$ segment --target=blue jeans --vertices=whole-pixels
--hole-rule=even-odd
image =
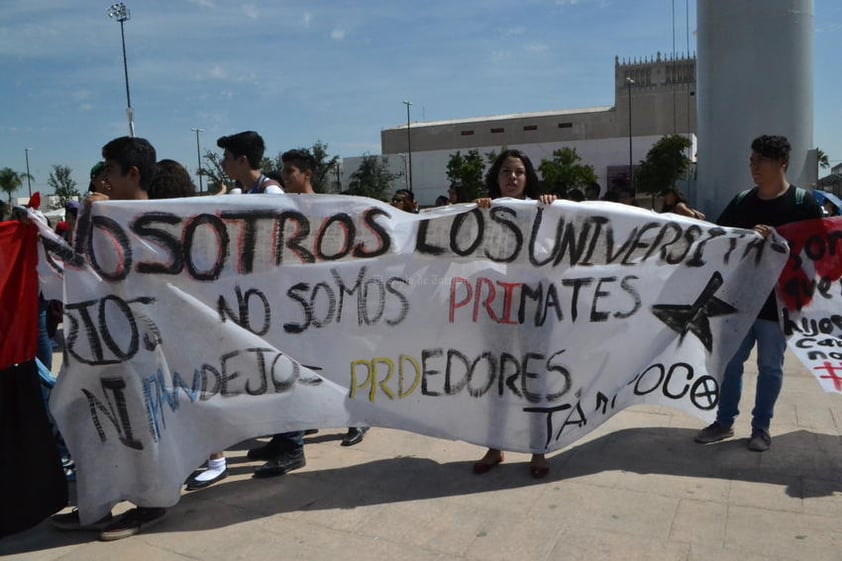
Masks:
[[[295,431],[293,432],[281,433],[274,435],[272,441],[278,446],[280,451],[294,453],[303,450],[304,431]]]
[[[722,425],[731,426],[739,413],[739,403],[741,395],[744,365],[756,341],[758,374],[752,424],[752,428],[768,430],[773,416],[774,406],[782,387],[784,355],[786,347],[786,339],[777,322],[766,320],[756,319],[737,351],[726,366],[720,391],[717,421]]]
[[[47,330],[47,302],[41,299],[39,307],[39,331],[37,351],[37,357],[48,370],[52,370],[52,365],[53,351],[51,342]]]

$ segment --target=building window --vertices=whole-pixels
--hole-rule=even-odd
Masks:
[[[502,133],[504,132],[504,128],[500,127],[498,128],[492,128],[490,132],[493,134]]]
[[[474,131],[472,130],[464,130],[462,131],[461,132],[461,136],[469,136],[474,135]]]
[[[569,122],[565,122],[563,123],[558,123],[558,128],[572,128],[573,124],[574,123]]]
[[[538,129],[538,126],[536,125],[525,125],[523,128],[524,131],[533,131]]]

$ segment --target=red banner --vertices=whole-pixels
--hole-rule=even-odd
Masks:
[[[842,276],[842,217],[810,220],[788,224],[775,229],[789,242],[791,249],[789,259],[778,281],[778,294],[782,304],[788,310],[797,311],[809,306],[817,292],[825,297]]]
[[[36,356],[39,322],[37,263],[37,230],[35,226],[15,221],[0,222],[0,370],[15,364],[33,360]]]

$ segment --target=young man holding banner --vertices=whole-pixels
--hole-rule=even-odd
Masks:
[[[288,193],[299,194],[315,194],[312,184],[312,178],[316,168],[315,158],[308,152],[304,150],[290,150],[281,155],[283,165],[282,176]],[[350,427],[340,442],[342,446],[352,446],[361,443],[369,427],[362,426],[358,427]]]
[[[760,452],[767,451],[771,443],[769,429],[776,401],[782,386],[784,354],[786,347],[786,340],[778,321],[778,309],[774,290],[769,296],[758,316],[733,357],[726,366],[720,390],[716,421],[698,433],[694,441],[705,444],[715,442],[734,436],[733,424],[739,412],[738,408],[742,389],[742,379],[744,364],[756,342],[758,374],[751,436],[747,444],[750,450]],[[752,229],[767,238],[776,226],[803,220],[822,217],[821,208],[810,193],[789,183],[786,174],[791,147],[786,137],[765,135],[757,138],[751,143],[750,170],[757,187],[738,194],[725,209],[719,218],[718,225]]]
[[[261,447],[249,450],[248,459],[266,459],[266,463],[255,471],[254,476],[258,478],[277,476],[302,467],[306,464],[303,443],[304,431],[275,434],[269,443]],[[316,194],[311,184],[316,165],[315,159],[309,152],[302,150],[289,150],[281,156],[283,164],[282,176],[286,192],[292,194]],[[343,438],[342,445],[351,446],[362,441],[368,427],[351,427]]]
[[[92,192],[86,200],[86,206],[98,201],[117,200],[149,200],[148,190],[157,169],[155,149],[146,139],[131,137],[121,137],[111,141],[102,148],[102,155],[105,161],[105,179],[103,185],[104,192]],[[53,526],[60,530],[101,530],[100,539],[104,541],[118,540],[138,533],[143,529],[160,521],[166,516],[166,509],[162,507],[136,507],[115,518],[110,514],[90,526],[81,526],[78,511],[74,509],[71,513],[54,515],[51,520]]]

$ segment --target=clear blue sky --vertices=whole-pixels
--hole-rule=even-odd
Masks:
[[[413,100],[412,121],[427,121],[501,114],[613,105],[613,57],[640,58],[673,51],[673,4],[676,52],[686,52],[688,15],[690,51],[695,53],[696,0],[673,0],[499,0],[471,1],[411,0],[323,1],[127,0],[132,19],[125,24],[131,97],[138,134],[155,144],[160,158],[174,158],[195,172],[197,163],[194,127],[206,129],[200,138],[202,150],[214,148],[217,137],[252,128],[265,137],[269,154],[323,140],[331,154],[346,156],[380,152],[380,131],[406,122],[404,99]],[[4,0],[0,18],[0,166],[26,171],[24,148],[29,147],[33,189],[44,191],[52,163],[71,166],[82,193],[87,188],[87,172],[106,141],[128,133],[119,22],[107,18],[108,0]],[[842,159],[840,46],[842,37],[842,1],[816,0],[815,142],[836,164]]]

